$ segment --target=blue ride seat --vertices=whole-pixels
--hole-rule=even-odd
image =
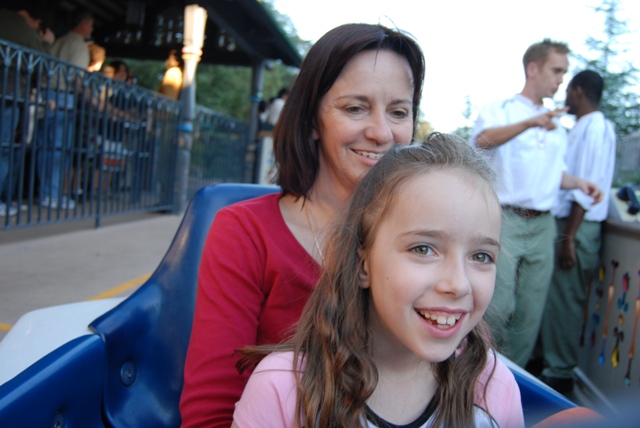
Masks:
[[[178,427],[181,422],[178,405],[183,383],[183,369],[192,325],[200,260],[207,233],[217,210],[236,202],[279,191],[279,187],[244,184],[219,184],[200,189],[190,202],[181,224],[165,256],[153,274],[137,291],[115,308],[96,319],[89,325],[98,335],[87,335],[69,342],[39,361],[12,380],[0,387],[0,426],[57,426],[50,421],[63,421],[62,427]],[[512,368],[520,386],[527,427],[546,417],[575,405],[537,380]]]
[[[576,404],[546,385],[512,362],[508,361],[506,363],[512,372],[520,389],[521,399],[526,426],[530,427],[542,421],[552,415],[568,409],[576,407]]]
[[[46,427],[105,427],[102,418],[102,392],[104,381],[106,353],[103,340],[98,336],[89,334],[73,339],[45,356],[16,376],[0,386],[0,426],[17,428]]]
[[[73,427],[178,427],[181,422],[178,405],[183,383],[183,368],[192,325],[196,294],[198,270],[205,239],[216,212],[227,205],[247,199],[279,191],[279,187],[247,184],[219,184],[200,189],[192,199],[167,253],[153,274],[139,289],[123,302],[91,323],[90,328],[97,334],[83,336],[67,343],[44,357],[11,380],[0,386],[0,427],[38,427],[42,426]]]
[[[90,327],[104,339],[106,351],[106,362],[104,394],[104,414],[110,425],[117,427],[178,427],[181,421],[178,405],[183,383],[183,369],[192,326],[196,295],[198,273],[201,256],[207,234],[216,212],[227,205],[258,196],[279,191],[279,187],[245,184],[219,184],[200,189],[191,200],[180,226],[167,253],[154,273],[136,292],[118,306],[92,322]]]

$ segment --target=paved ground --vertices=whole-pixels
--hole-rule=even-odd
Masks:
[[[0,231],[0,340],[22,314],[35,309],[103,297],[126,296],[135,290],[157,266],[166,252],[181,221],[181,217],[167,214],[145,214],[109,220],[96,230],[91,222],[37,227],[22,230]]]

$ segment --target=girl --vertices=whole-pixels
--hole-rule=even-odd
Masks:
[[[245,348],[238,366],[241,371],[262,360],[252,375],[234,413],[235,427],[423,427],[524,426],[519,390],[511,372],[490,351],[488,330],[482,319],[493,294],[502,211],[493,188],[493,173],[480,156],[465,143],[444,134],[432,134],[423,145],[392,148],[358,184],[345,217],[332,233],[325,256],[325,271],[305,308],[293,340],[277,346]]]

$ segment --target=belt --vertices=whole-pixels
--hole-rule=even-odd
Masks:
[[[509,205],[502,205],[502,210],[509,211],[521,217],[526,218],[536,218],[549,213],[551,211],[541,211],[520,207]]]

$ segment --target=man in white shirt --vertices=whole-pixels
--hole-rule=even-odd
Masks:
[[[557,122],[564,109],[549,110],[543,106],[543,98],[552,97],[557,91],[568,68],[568,48],[566,44],[546,39],[529,47],[524,55],[525,85],[522,92],[509,99],[495,102],[481,109],[469,143],[485,152],[497,175],[498,181],[498,195],[503,208],[503,221],[501,239],[502,250],[498,259],[497,274],[492,313],[496,317],[491,323],[501,345],[502,353],[523,368],[530,358],[538,333],[554,263],[553,244],[556,234],[555,221],[550,211],[556,200],[559,189],[582,189],[586,194],[599,200],[600,192],[594,184],[567,174],[564,159],[566,148],[566,132]]]
[[[596,273],[600,262],[599,253],[601,245],[601,222],[607,218],[610,189],[613,181],[616,147],[614,126],[598,108],[603,89],[603,80],[599,74],[589,69],[576,74],[567,87],[565,104],[570,114],[576,115],[578,121],[569,133],[567,153],[565,159],[570,174],[594,182],[602,191],[604,200],[592,206],[590,197],[578,190],[560,191],[556,206],[552,210],[557,223],[556,256],[557,260],[551,282],[540,333],[545,368],[540,378],[551,386],[564,393],[573,389],[572,371],[578,364],[577,346],[583,309],[588,285]]]

